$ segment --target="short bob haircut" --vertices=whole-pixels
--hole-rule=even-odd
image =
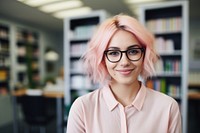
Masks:
[[[155,51],[154,50],[154,36],[141,24],[134,18],[127,15],[120,14],[118,15],[108,19],[101,24],[91,39],[88,43],[88,47],[87,50],[83,56],[82,56],[84,68],[85,68],[86,72],[94,83],[99,83],[100,85],[107,84],[110,82],[110,76],[107,70],[104,59],[104,52],[107,48],[111,39],[118,30],[124,30],[129,32],[133,34],[138,40],[145,49],[145,54],[143,62],[143,68],[140,74],[141,78],[144,80],[149,77],[155,74],[155,72],[154,63],[157,61],[158,57]]]

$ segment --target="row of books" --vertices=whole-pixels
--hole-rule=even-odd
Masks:
[[[180,32],[182,27],[182,21],[181,17],[173,17],[175,18],[170,18],[158,19],[148,20],[147,23],[147,28],[154,33],[161,33],[176,32]]]
[[[83,26],[78,26],[72,31],[70,31],[70,34],[72,35],[70,35],[72,39],[87,39],[91,37],[96,29],[96,25],[87,25]]]
[[[10,66],[10,62],[11,62],[9,57],[5,57],[1,55],[0,56],[0,67],[6,67]]]
[[[28,84],[28,77],[27,73],[22,72],[18,72],[17,76],[19,81],[20,81],[21,84],[26,85]],[[33,73],[31,79],[31,81],[37,83],[35,84],[39,84],[40,80],[41,80],[40,77],[39,73]]]
[[[25,46],[21,47],[19,47],[17,48],[17,52],[18,56],[26,56],[27,51]],[[32,57],[38,57],[39,55],[39,49],[34,49],[34,51],[32,51]]]
[[[148,81],[147,79],[146,85],[147,87],[155,90],[158,91],[165,93],[167,92],[166,87],[166,80],[164,79],[158,79],[152,80],[154,79],[149,79]]]
[[[9,34],[7,29],[4,28],[0,28],[0,38],[5,39],[7,39]]]
[[[87,76],[77,75],[75,75],[71,77],[71,82],[70,80],[71,84],[71,88],[79,90],[89,89],[92,88],[92,84],[90,80]]]
[[[154,45],[157,52],[157,53],[161,54],[166,53],[173,53],[175,50],[174,45],[174,41],[171,39],[165,39],[162,37],[158,37],[157,39],[156,37],[155,44]]]
[[[168,95],[173,97],[176,98],[180,98],[181,96],[181,91],[180,86],[171,84],[171,85],[168,86],[168,94],[167,92]]]
[[[24,72],[27,71],[27,65],[22,63],[18,64],[15,66],[15,68],[16,70],[20,72]],[[39,63],[35,61],[31,63],[31,67],[33,71],[39,69]]]
[[[6,52],[4,53],[9,52],[9,44],[8,44],[5,42],[0,42],[0,52]]]
[[[0,70],[0,81],[3,81],[7,80],[8,76],[8,71],[4,70]]]
[[[0,41],[0,97],[2,95],[7,95],[8,93],[8,85],[9,83],[8,84],[9,73],[8,69],[4,69],[4,67],[9,67],[10,65],[9,48],[9,41]],[[7,40],[9,37],[9,31],[8,27],[0,24],[0,39]],[[1,68],[2,66],[3,68],[2,70]]]
[[[149,79],[149,81],[148,79],[146,83],[147,87],[150,87],[148,88],[153,89],[160,92],[164,93],[171,96],[175,98],[180,98],[181,94],[180,90],[180,86],[178,85],[171,84],[167,84],[165,79]]]
[[[70,68],[72,72],[77,72],[82,73],[83,71],[83,67],[82,60],[71,60],[70,64]]]
[[[156,71],[159,75],[160,73],[163,74],[161,73],[176,74],[180,74],[181,70],[182,70],[181,67],[181,61],[179,60],[169,60],[171,59],[164,60],[160,59],[162,60],[158,60],[158,62],[156,64],[155,69],[156,67]]]
[[[194,72],[189,72],[189,78],[188,76],[189,84],[200,84],[200,71],[192,71]]]
[[[26,48],[24,47],[18,47],[17,52],[19,57],[20,56],[25,56],[26,54]]]
[[[24,42],[25,41],[31,43],[32,44],[36,44],[34,43],[38,41],[38,38],[32,33],[31,32],[29,33],[24,34],[22,31],[18,31],[16,35],[17,41],[20,42]]]
[[[86,43],[76,43],[78,44],[73,44],[70,46],[70,50],[71,56],[82,56],[82,54],[86,51],[87,45]]]

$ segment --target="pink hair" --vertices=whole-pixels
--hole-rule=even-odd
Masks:
[[[143,64],[143,68],[141,74],[140,74],[143,79],[145,79],[155,74],[155,72],[154,63],[157,61],[158,57],[156,53],[153,48],[154,38],[154,36],[142,25],[134,18],[126,15],[118,15],[114,17],[109,19],[108,19],[101,24],[96,32],[88,43],[88,48],[86,52],[83,56],[83,62],[87,73],[94,83],[98,83],[102,84],[110,82],[109,81],[109,75],[103,59],[104,55],[104,51],[105,51],[113,35],[115,34],[117,30],[121,29],[129,32],[132,33],[145,48],[145,55]]]

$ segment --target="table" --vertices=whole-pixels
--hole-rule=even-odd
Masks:
[[[194,99],[198,100],[199,99],[200,101],[200,92],[189,92],[188,95],[188,99]]]
[[[191,100],[189,99],[193,100],[191,99],[196,100],[200,100],[200,91],[195,91],[197,92],[191,91],[191,93],[189,90],[188,94],[188,99]],[[188,88],[189,88],[190,91],[191,88],[195,88],[196,90],[200,90],[200,84],[189,84]]]
[[[62,104],[62,100],[64,97],[64,92],[58,91],[44,91],[43,94],[44,97],[52,98],[56,98],[56,110],[57,122],[56,126],[57,130],[57,133],[63,133],[63,129],[62,125],[63,119]],[[18,115],[17,104],[17,100],[16,98],[21,96],[26,95],[26,89],[19,89],[21,90],[14,91],[11,93],[13,97],[12,99],[13,105],[13,116],[14,122],[13,127],[14,125],[13,129],[14,127],[14,133],[18,133],[19,129],[17,128],[19,127],[18,124]]]

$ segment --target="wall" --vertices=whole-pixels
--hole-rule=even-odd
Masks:
[[[13,114],[12,116],[12,110],[11,97],[7,95],[8,96],[0,96],[0,127],[5,124],[11,122]]]
[[[45,34],[45,33],[43,34],[44,44],[47,47],[45,48],[49,47],[56,51],[59,55],[59,57],[58,61],[56,61],[54,65],[55,65],[55,71],[48,73],[50,72],[47,72],[46,68],[46,64],[44,64],[45,66],[45,77],[43,78],[48,77],[53,77],[58,76],[59,72],[59,70],[63,65],[63,50],[64,52],[63,47],[63,33],[62,33],[54,32],[56,33],[51,33]],[[45,52],[45,49],[44,50]]]
[[[198,45],[199,47],[197,48],[200,48],[200,19],[191,19],[190,22],[190,27],[189,42],[189,56],[190,54],[189,60],[190,62],[189,67],[191,71],[196,70],[196,71],[200,71],[200,58],[198,58],[194,60],[193,56],[195,48],[195,42],[196,44],[198,40]]]

